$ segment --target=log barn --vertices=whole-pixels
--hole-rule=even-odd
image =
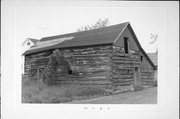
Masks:
[[[152,85],[156,68],[153,63],[148,56],[141,46],[129,22],[119,24],[97,29],[79,32],[65,34],[47,37],[42,38],[39,42],[24,53],[25,57],[25,75],[29,76],[30,80],[43,80],[46,78],[46,74],[45,69],[49,67],[50,62],[49,57],[56,53],[55,51],[60,51],[60,63],[55,64],[56,66],[53,76],[55,77],[54,83],[74,83],[90,85],[107,85],[117,87],[140,87],[144,85]]]

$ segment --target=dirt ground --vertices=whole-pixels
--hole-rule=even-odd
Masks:
[[[156,104],[157,102],[157,87],[153,87],[151,88],[147,88],[140,91],[128,92],[115,95],[106,96],[92,99],[76,101],[71,102],[71,103],[76,104]]]

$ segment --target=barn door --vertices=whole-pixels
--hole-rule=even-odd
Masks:
[[[142,88],[142,84],[141,80],[140,71],[139,67],[135,67],[134,76],[134,89],[136,90],[140,90]]]
[[[44,69],[45,68],[38,68],[40,67],[31,69],[30,75],[30,79],[33,80],[41,81],[42,82],[43,81],[45,76]]]
[[[38,78],[40,82],[43,82],[44,80],[45,75],[44,70],[44,68],[40,68],[38,69],[39,71]]]
[[[36,68],[32,68],[30,71],[30,75],[29,76],[31,77],[28,77],[32,80],[37,80],[38,70]]]

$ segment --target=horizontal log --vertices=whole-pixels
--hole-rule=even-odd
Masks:
[[[82,53],[82,51],[95,50],[102,50],[109,49],[113,46],[108,45],[110,46],[99,46],[101,47],[97,46],[84,48],[76,48],[72,49],[72,51],[77,52],[77,51],[81,51]]]
[[[142,76],[141,74],[141,78],[152,78],[154,76]]]
[[[153,76],[155,74],[152,72],[145,72],[147,73],[141,72],[141,75],[144,76]]]
[[[122,67],[114,66],[111,68],[118,71],[119,70],[127,70],[134,71],[134,67]]]
[[[48,65],[50,63],[48,62],[39,62],[37,63],[34,62],[30,63],[26,63],[25,66],[27,65],[32,66],[36,66],[41,65],[39,66],[44,65]]]
[[[100,46],[95,47],[96,50],[100,50],[111,49],[113,47],[110,45],[106,46],[102,46],[98,47]]]
[[[72,49],[73,52],[77,52],[90,51],[95,49],[93,48],[82,48],[80,49]]]
[[[155,79],[153,78],[141,78],[141,81],[149,81],[147,80],[152,81]]]
[[[97,62],[95,61],[100,62],[109,62],[112,60],[108,57],[93,57],[87,58],[89,57],[84,58],[80,57],[80,59],[73,59],[74,62],[85,62],[83,61],[87,62],[91,62],[89,63],[93,62]]]
[[[113,52],[112,56],[113,54],[113,57],[117,56],[115,57],[121,57],[134,58],[140,58],[140,56],[139,55],[135,55],[123,53]]]
[[[40,56],[42,57],[36,57],[25,60],[26,61],[30,61],[43,60],[49,60],[49,58],[45,56]]]
[[[113,83],[114,86],[123,86],[132,85],[134,83],[132,82],[124,82],[122,83]]]
[[[112,72],[115,73],[122,74],[120,75],[127,74],[134,74],[134,71],[130,69],[131,70],[125,69],[113,69]]]
[[[139,62],[133,61],[128,61],[116,60],[111,61],[114,63],[127,64],[127,63],[130,64],[139,64]]]
[[[76,66],[83,67],[88,67],[86,66],[90,67],[103,66],[108,64],[106,63],[98,62],[100,63],[95,63],[83,64],[75,64]]]
[[[120,68],[116,67],[118,68],[114,67],[113,68],[114,70],[119,72],[123,71],[121,72],[125,71],[128,72],[126,71],[133,72],[134,72],[134,68]]]
[[[25,60],[26,63],[30,63],[39,62],[49,62],[49,59],[47,58],[43,58],[45,59],[32,60]]]
[[[85,78],[90,79],[95,81],[97,79],[107,79],[107,77],[105,76],[85,76]]]
[[[93,80],[98,79],[109,78],[109,75],[107,74],[95,74],[97,75],[93,74],[91,75],[89,74],[82,74],[77,77],[82,77],[88,79],[92,79]],[[51,75],[57,78],[60,77],[64,77],[62,76],[67,77],[69,76],[67,75],[71,75],[65,72],[63,73],[59,73],[53,74]],[[75,78],[75,77],[74,76],[74,78]]]
[[[132,81],[125,81],[115,80],[111,82],[115,83],[128,84],[133,84],[134,83],[133,79]]]
[[[93,65],[98,64],[104,64],[111,63],[110,60],[103,60],[99,59],[101,60],[90,60],[92,61],[88,60],[84,60],[78,61],[73,62],[73,64],[78,65],[82,65],[87,64],[91,65],[95,64]]]
[[[117,83],[122,83],[129,82],[133,82],[135,81],[131,78],[129,79],[125,79],[127,80],[122,79],[124,80],[120,79],[113,79],[112,82]]]
[[[77,57],[94,57],[107,56],[112,55],[109,53],[105,54],[96,54],[84,55],[73,55],[71,56],[76,58]]]
[[[132,76],[126,76],[118,75],[120,76],[116,75],[118,76],[112,76],[113,79],[130,79],[134,77]]]
[[[100,50],[92,49],[94,50],[90,50],[78,51],[70,52],[73,54],[91,54],[104,53],[110,53],[111,50],[110,49]]]
[[[146,68],[142,68],[140,67],[141,72],[144,73],[154,72],[154,70]]]
[[[84,71],[87,72],[97,73],[102,72],[106,72],[110,71],[111,67],[106,65],[97,66],[99,65],[95,66],[97,67],[80,67],[83,68]]]
[[[113,69],[134,69],[135,65],[129,64],[118,64],[120,65],[116,64],[117,65],[113,64],[112,68],[113,66]]]
[[[139,71],[143,74],[149,74],[149,73],[153,74],[155,72],[151,71],[147,71],[141,70]]]
[[[153,82],[153,80],[140,80],[143,82]]]
[[[124,53],[124,50],[114,49],[113,48],[113,52],[120,53]]]
[[[87,75],[85,76],[90,77],[103,76],[104,76],[108,77],[111,73],[110,72],[100,73],[89,73],[89,72],[85,74]]]
[[[150,74],[152,73],[146,74],[141,73],[141,76],[146,76],[150,77],[154,75]]]
[[[94,82],[99,81],[110,81],[110,80],[106,78],[102,78],[92,79],[86,78],[82,77],[84,78],[80,77],[76,76],[78,77],[72,77],[74,78],[70,77],[60,77],[55,79],[55,81],[74,81],[81,82],[92,81],[96,81]]]
[[[112,58],[115,62],[117,60],[130,61],[137,61],[138,63],[139,59],[140,58],[132,58],[120,57],[113,56]]]
[[[111,73],[105,74],[97,74],[85,73],[79,73],[80,75],[86,78],[90,77],[88,78],[97,77],[109,77],[109,74]]]
[[[101,84],[89,83],[75,82],[62,82],[64,83],[60,82],[54,82],[57,84],[66,84],[64,85],[68,84],[72,84],[83,85],[89,85],[93,86],[91,85],[104,86],[108,86],[113,84],[111,83],[105,83]]]
[[[63,83],[61,84],[73,83],[74,84],[75,83],[80,84],[84,84],[95,85],[99,85],[112,84],[112,82],[108,81],[84,81],[86,80],[82,81],[73,81],[75,82],[69,81],[65,81],[57,80],[53,82],[58,83]]]
[[[33,58],[41,56],[48,56],[52,54],[52,52],[48,51],[43,51],[45,52],[37,53],[24,56],[28,58]]]
[[[134,72],[123,72],[113,71],[112,74],[117,75],[129,75],[133,76],[134,74]]]

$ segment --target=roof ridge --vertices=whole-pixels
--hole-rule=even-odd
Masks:
[[[130,23],[129,22],[126,22],[122,23],[113,25],[107,26],[100,28],[89,30],[77,32],[67,33],[59,35],[56,35],[47,37],[43,37],[39,40],[42,41],[46,41],[48,39],[53,40],[51,39],[55,39],[52,37],[56,37],[56,38],[64,36],[71,35],[71,34],[74,35],[80,34],[89,33],[95,32],[108,29],[109,28],[117,27],[117,29],[119,25],[126,24],[126,25]]]
[[[127,23],[125,27],[123,29],[119,34],[118,36],[114,41],[115,44],[116,42],[124,31],[130,23]]]

